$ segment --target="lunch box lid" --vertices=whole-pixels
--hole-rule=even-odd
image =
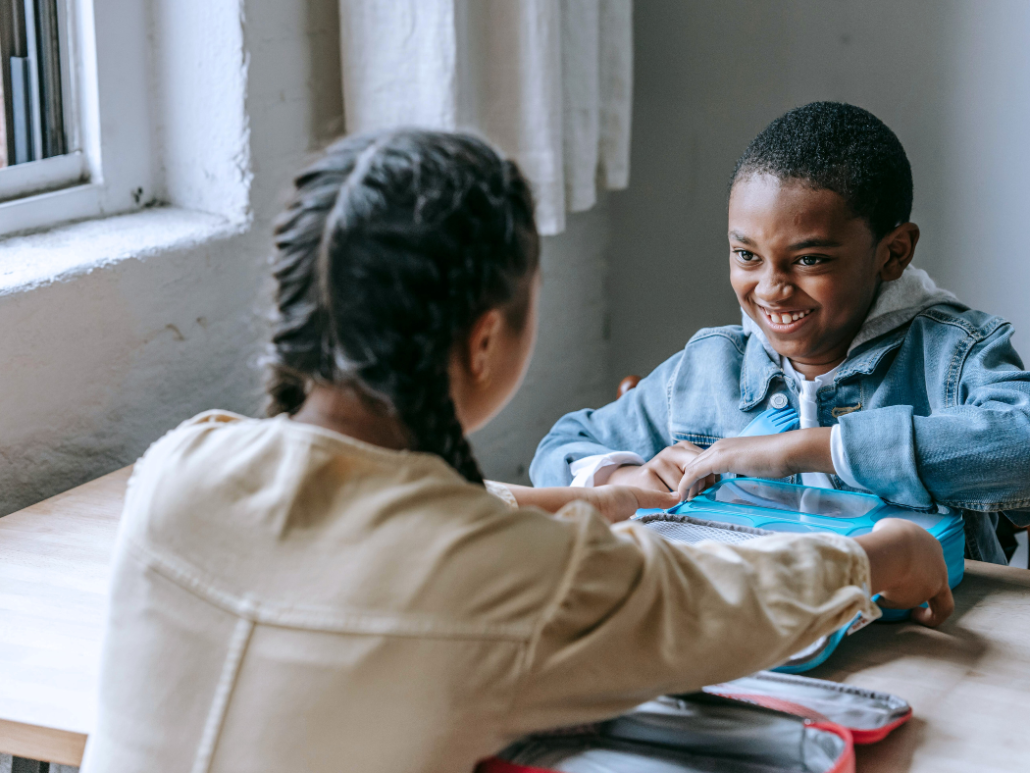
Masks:
[[[804,533],[829,532],[853,537],[870,532],[878,521],[889,517],[907,520],[923,527],[942,543],[963,532],[962,516],[945,507],[936,507],[933,512],[899,507],[867,493],[822,488],[755,478],[728,478],[718,482],[693,498],[668,509],[668,514],[683,515],[777,532]]]

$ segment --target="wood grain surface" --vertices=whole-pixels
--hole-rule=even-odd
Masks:
[[[827,662],[807,675],[894,693],[906,699],[914,709],[913,719],[879,744],[857,748],[857,773],[992,773],[1030,770],[1030,747],[1023,735],[1030,709],[1030,570],[966,561],[966,576],[955,592],[956,612],[940,629],[933,630],[910,623],[872,625],[845,639]]]
[[[914,718],[882,743],[858,748],[858,773],[986,773],[1030,770],[1030,750],[1021,733],[1030,710],[1030,571],[966,561],[966,577],[956,592],[956,613],[941,629],[932,630],[911,624],[874,624],[845,639],[829,661],[809,675],[899,694],[913,705]],[[94,720],[94,695],[110,558],[129,468],[0,519],[0,752],[66,764],[77,765]]]
[[[94,697],[110,559],[129,469],[127,468],[0,519],[0,753],[72,765],[79,764],[88,733],[94,722]]]

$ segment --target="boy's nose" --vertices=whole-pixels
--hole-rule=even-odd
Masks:
[[[778,303],[784,301],[792,295],[792,287],[781,277],[773,275],[774,276],[765,277],[756,285],[755,294],[757,300],[772,303]]]

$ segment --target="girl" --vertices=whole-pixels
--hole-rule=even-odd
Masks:
[[[904,607],[932,599],[926,622],[940,622],[951,609],[940,545],[922,529],[896,520],[857,541],[827,535],[770,537],[736,545],[678,545],[632,523],[608,526],[641,506],[671,505],[672,495],[626,489],[486,489],[465,435],[486,423],[515,392],[530,356],[535,333],[539,251],[530,192],[518,169],[476,138],[438,133],[402,131],[346,138],[296,180],[296,194],[276,229],[278,319],[272,340],[271,419],[255,420],[220,412],[202,414],[158,441],[137,465],[129,490],[116,556],[97,725],[86,752],[85,773],[124,771],[463,771],[528,731],[609,717],[661,693],[687,691],[773,665],[859,614],[876,617],[869,595],[879,592]]]

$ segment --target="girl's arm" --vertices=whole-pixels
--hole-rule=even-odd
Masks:
[[[578,534],[565,575],[528,645],[525,668],[509,715],[512,736],[547,727],[566,726],[613,716],[657,695],[689,692],[781,663],[822,636],[849,624],[859,613],[869,619],[879,616],[869,597],[881,591],[895,604],[910,606],[930,600],[930,611],[915,614],[920,622],[937,624],[949,615],[953,604],[947,584],[947,570],[939,543],[926,531],[907,522],[885,519],[879,529],[857,541],[833,535],[775,535],[732,545],[706,542],[695,545],[674,543],[632,522],[607,528],[600,520],[574,508],[567,522]]]
[[[584,488],[552,487],[538,488],[509,484],[499,484],[506,487],[512,494],[520,507],[535,507],[554,514],[572,501],[584,501],[592,505],[611,523],[627,519],[640,508],[669,508],[678,503],[679,499],[673,492],[661,492],[624,486],[606,486],[598,488]]]

